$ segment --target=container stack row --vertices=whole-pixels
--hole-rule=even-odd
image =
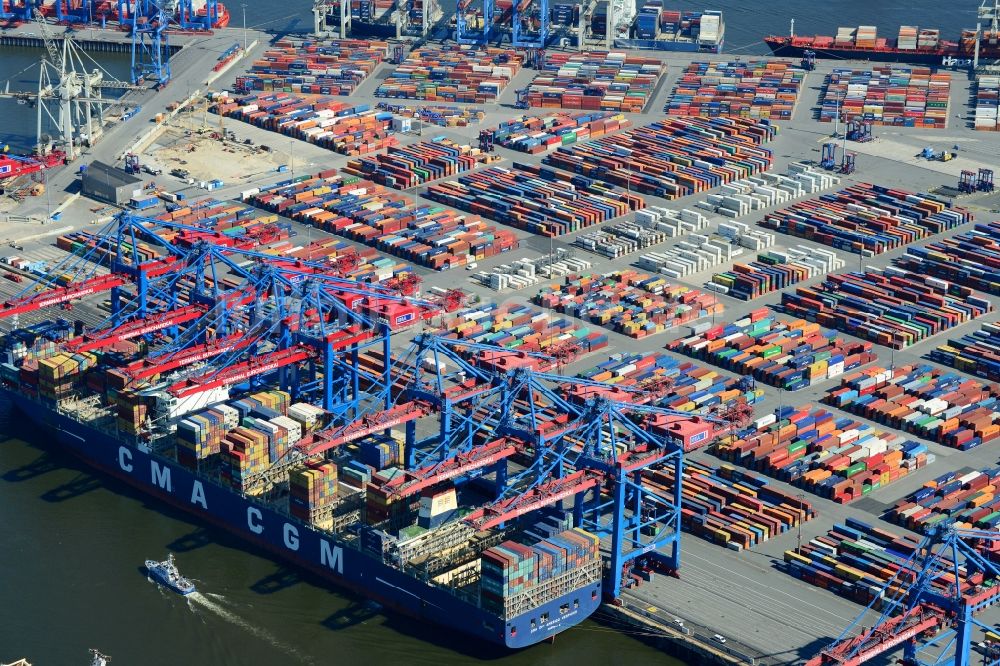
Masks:
[[[641,113],[654,91],[666,68],[663,61],[622,51],[573,53],[554,51],[546,54],[542,71],[528,86],[528,102],[531,107],[618,111]]]
[[[784,560],[792,576],[864,606],[871,604],[875,611],[883,610],[883,599],[905,599],[906,591],[921,573],[920,568],[907,562],[914,558],[920,542],[910,535],[899,535],[848,517],[846,524],[836,524],[824,535],[819,536],[802,545],[801,549],[784,551]],[[939,578],[931,585],[937,592],[948,595]]]
[[[925,246],[907,248],[906,255],[895,260],[895,265],[907,270],[944,279],[991,294],[1000,294],[1000,223],[993,222],[985,224],[976,224],[972,230],[937,240]]]
[[[720,118],[668,118],[651,125],[636,128],[610,137],[560,149],[544,158],[545,163],[639,192],[671,200],[703,191],[766,171],[772,164],[772,152],[760,145],[775,135],[777,128],[746,119]]]
[[[529,594],[549,581],[573,571],[591,567],[599,558],[599,538],[579,528],[575,528],[554,535],[531,546],[527,546],[513,541],[506,541],[492,548],[483,551],[481,559],[481,586],[480,595],[484,608],[500,613],[505,613],[508,601]]]
[[[277,93],[264,93],[220,100],[213,108],[216,113],[317,145],[344,155],[366,154],[398,144],[396,138],[391,135],[393,114],[372,110],[368,104],[351,104],[332,98],[299,96],[281,92]]]
[[[616,224],[607,225],[600,230],[590,233],[581,234],[574,240],[573,245],[606,257],[613,259],[635,252],[666,241],[668,237],[666,232],[646,228],[630,222],[621,222]]]
[[[493,290],[522,289],[537,284],[541,278],[550,278],[588,270],[593,263],[580,257],[569,257],[567,252],[561,249],[549,262],[549,257],[529,258],[518,259],[510,263],[495,266],[488,272],[478,272],[475,277],[481,284]]]
[[[487,303],[467,310],[446,323],[448,335],[462,340],[491,345],[514,351],[543,352],[553,345],[563,345],[567,343],[578,345],[583,353],[599,350],[608,345],[607,334],[592,331],[589,327],[579,327],[567,318],[553,318],[549,313],[529,305]],[[531,359],[522,359],[526,365],[532,365]],[[518,363],[517,359],[512,359],[504,363]]]
[[[289,476],[289,510],[292,515],[305,521],[313,521],[316,510],[329,506],[337,496],[338,488],[338,469],[335,463],[329,462],[307,462],[302,467],[291,470]]]
[[[656,206],[648,206],[644,209],[635,212],[635,224],[651,231],[663,232],[669,237],[678,237],[706,229],[709,224],[708,218],[700,212],[690,209],[675,210]]]
[[[892,368],[872,367],[844,377],[839,388],[832,389],[826,400],[832,405],[887,425],[960,450],[967,450],[996,439],[1000,434],[1000,416],[996,402],[1000,394],[1000,386],[966,378],[956,373],[942,371],[929,365],[916,365]]]
[[[413,271],[413,266],[379,254],[374,248],[359,248],[345,241],[334,238],[324,238],[312,242],[305,246],[293,246],[287,241],[270,246],[264,253],[279,253],[288,259],[327,263],[338,266],[338,272],[341,276],[364,282],[378,283]]]
[[[789,207],[766,215],[761,224],[765,227],[818,242],[824,245],[857,253],[879,254],[943,231],[955,228],[972,220],[972,212],[925,195],[863,183],[813,199],[796,203]]]
[[[580,377],[608,385],[600,388],[581,386],[570,392],[569,397],[584,400],[598,393],[623,402],[648,403],[679,411],[696,412],[711,408],[732,406],[742,400],[751,405],[763,397],[763,390],[752,388],[752,382],[726,376],[714,370],[687,361],[679,360],[665,354],[655,353],[619,353],[581,373]]]
[[[896,503],[887,515],[887,519],[914,531],[928,533],[936,526],[945,522],[952,523],[959,529],[975,529],[993,531],[1000,522],[1000,467],[978,471],[971,471],[963,474],[956,471],[949,472],[926,483],[922,487]]]
[[[979,75],[976,80],[976,92],[974,118],[974,129],[982,131],[997,131],[1000,127],[1000,117],[998,117],[998,107],[1000,107],[1000,76],[994,75]]]
[[[835,69],[827,78],[825,90],[821,100],[820,121],[833,122],[839,113],[841,122],[862,120],[881,125],[943,129],[947,123],[950,97],[951,76],[948,72],[935,73],[929,68],[922,67],[906,68],[888,65],[869,70]]]
[[[754,428],[738,440],[717,444],[716,453],[721,458],[767,474],[841,504],[849,503],[893,482],[929,463],[926,445],[880,430],[851,418],[838,418],[831,412],[806,405],[800,408],[782,407],[773,414],[757,420]]]
[[[752,211],[767,208],[797,198],[807,196],[838,185],[841,179],[823,171],[819,171],[804,163],[792,163],[785,175],[767,172],[724,185],[717,194],[712,194],[695,204],[699,208],[730,218],[740,217],[748,214]]]
[[[813,288],[797,288],[794,294],[786,292],[782,294],[781,308],[788,313],[804,317],[895,349],[901,349],[960,324],[992,311],[991,303],[972,294],[968,288],[950,285],[932,277],[888,267],[882,272],[870,271],[863,273],[832,274],[821,284]]]
[[[670,115],[712,117],[723,116],[760,119],[791,120],[805,75],[804,70],[792,68],[790,63],[781,61],[717,62],[700,62],[690,63],[679,79],[665,110]]]
[[[959,339],[950,339],[947,344],[938,346],[930,355],[930,359],[991,381],[1000,381],[1000,325],[987,323],[978,330]]]
[[[431,141],[389,148],[385,153],[348,161],[344,172],[396,189],[409,189],[433,180],[456,175],[474,168],[484,159],[485,154],[470,145],[460,145],[444,137]]]
[[[800,246],[784,250],[773,250],[757,256],[757,260],[747,263],[734,263],[731,270],[714,274],[708,287],[714,291],[747,301],[781,290],[802,281],[844,268],[845,262],[837,257],[832,251],[806,246]]]
[[[470,103],[493,103],[523,65],[523,54],[511,49],[480,48],[458,45],[438,47],[424,47],[412,50],[404,61],[376,88],[375,97]]]
[[[414,206],[412,200],[383,186],[353,177],[333,174],[317,176],[304,180],[281,183],[253,194],[247,199],[253,204],[377,248],[390,254],[439,270],[465,265],[470,260],[475,261],[517,248],[518,240],[509,230],[497,229],[478,219],[455,214],[439,206],[427,205]]]
[[[542,166],[514,163],[511,168],[493,167],[459,177],[458,181],[433,184],[428,188],[425,197],[459,209],[485,216],[511,226],[549,237],[565,235],[624,215],[645,206],[643,198],[597,180]]]
[[[589,139],[595,139],[630,126],[631,122],[621,114],[608,112],[590,112],[586,113],[559,113],[542,116],[530,116],[526,115],[500,123],[493,133],[494,141],[501,146],[522,152],[533,154],[539,154],[562,146],[576,143]]]
[[[766,478],[726,465],[718,468],[686,460],[683,474],[681,511],[683,528],[716,544],[737,551],[754,547],[816,517],[817,513],[809,503],[769,486]],[[670,474],[661,470],[644,472],[643,484],[656,488],[664,498],[672,496],[675,481]]]
[[[475,107],[461,107],[445,105],[434,105],[410,106],[399,104],[390,104],[382,102],[376,106],[381,110],[385,110],[393,114],[398,125],[403,120],[416,120],[422,123],[444,127],[463,127],[480,123],[485,117],[485,111]],[[412,122],[409,127],[400,124],[397,131],[412,131]]]
[[[553,284],[542,289],[534,299],[537,304],[588,321],[601,325],[633,338],[646,337],[704,317],[722,313],[723,307],[713,295],[680,285],[672,284],[663,278],[628,270],[599,275],[569,276],[563,284]]]
[[[236,78],[235,90],[241,94],[261,91],[344,96],[352,94],[357,87],[385,58],[387,51],[387,43],[356,40],[340,40],[329,42],[293,42],[289,40],[279,40],[253,62],[247,74]]]
[[[733,243],[731,239],[720,234],[709,236],[701,234],[691,234],[683,240],[675,242],[672,246],[641,255],[636,262],[636,266],[645,270],[655,271],[669,277],[677,279],[727,263],[743,252],[740,246]],[[768,238],[763,240],[762,245],[769,246],[773,243],[773,234]]]
[[[850,342],[837,335],[835,331],[823,330],[818,324],[799,319],[774,318],[766,307],[754,310],[748,317],[732,323],[709,327],[703,325],[692,327],[694,335],[671,342],[668,349],[699,359],[703,359],[744,376],[751,375],[757,380],[790,391],[798,390],[828,379],[832,379],[877,359],[870,342]]]

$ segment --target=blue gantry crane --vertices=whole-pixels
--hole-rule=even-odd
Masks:
[[[511,23],[512,27],[512,43],[514,47],[543,50],[548,42],[550,34],[550,13],[548,0],[514,0]],[[536,51],[530,54],[529,60],[531,65],[539,68],[536,62],[537,58]]]
[[[975,618],[979,613],[1000,601],[1000,568],[995,557],[1000,545],[1000,534],[988,531],[960,529],[945,523],[926,536],[870,605],[841,635],[837,640],[808,662],[807,666],[839,665],[854,666],[865,663],[903,645],[903,663],[912,666],[970,666],[973,662],[973,641],[977,631],[993,631],[992,627]],[[988,645],[982,649],[983,663],[1000,664],[1000,648]],[[868,612],[879,610],[881,615],[872,627],[861,627]]]
[[[131,78],[133,85],[145,81],[153,81],[155,85],[161,87],[167,84],[171,77],[169,60],[170,50],[167,29],[171,18],[163,5],[163,0],[135,0],[131,3],[126,0],[119,0],[119,15],[123,24],[128,26],[132,38],[131,69]]]
[[[456,0],[456,25],[455,42],[462,44],[470,44],[483,45],[490,42],[493,36],[493,25],[496,8],[494,0],[482,0],[482,9],[481,16],[475,11],[475,0]],[[481,19],[482,25],[476,25]]]

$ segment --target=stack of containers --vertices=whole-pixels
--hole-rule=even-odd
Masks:
[[[214,112],[326,148],[345,155],[367,154],[397,144],[395,137],[391,136],[393,117],[391,113],[374,111],[369,104],[353,104],[329,97],[305,97],[282,93],[264,93],[219,101],[213,108]]]
[[[307,403],[295,403],[288,406],[287,416],[295,420],[301,425],[303,434],[315,431],[325,425],[325,421],[327,414],[323,409]]]
[[[114,398],[116,410],[116,425],[119,430],[131,434],[137,434],[145,423],[148,415],[148,408],[144,403],[139,395],[134,393],[119,393]]]
[[[987,224],[976,224],[973,230],[938,240],[923,247],[908,248],[905,256],[895,260],[896,266],[913,272],[950,280],[965,286],[992,294],[1000,294],[1000,223],[992,222]]]
[[[430,142],[421,142],[400,147],[391,147],[383,154],[349,161],[342,172],[364,178],[397,189],[409,189],[433,180],[456,175],[474,168],[486,157],[480,150],[469,145],[460,145],[444,137]]]
[[[881,273],[874,271],[829,275],[826,281],[814,288],[797,288],[794,294],[783,292],[781,307],[786,313],[798,315],[895,349],[901,349],[933,335],[992,311],[991,302],[971,294],[971,289],[951,285],[932,277],[888,267]]]
[[[875,48],[877,44],[877,28],[874,26],[858,26],[855,35],[855,45],[860,48]]]
[[[595,351],[608,345],[607,334],[591,331],[589,327],[578,327],[568,319],[563,318],[553,319],[549,313],[527,305],[486,303],[466,310],[445,323],[447,336],[478,343],[492,345],[515,351],[542,352],[553,345],[576,344],[584,353]],[[528,358],[524,364],[532,364]]]
[[[545,287],[536,295],[534,302],[545,307],[610,328],[620,333],[636,339],[664,331],[706,316],[722,313],[723,307],[714,296],[688,287],[672,284],[663,278],[628,270],[599,275],[568,276],[563,285],[555,284]]]
[[[248,483],[253,476],[262,473],[270,467],[271,463],[269,456],[269,439],[266,433],[257,429],[240,426],[226,433],[223,441],[221,454],[222,458],[222,467],[221,476],[222,480],[238,491],[251,494],[259,494],[266,490],[265,484],[252,484]]]
[[[764,173],[724,185],[717,194],[712,194],[694,204],[699,208],[731,218],[736,218],[748,214],[753,210],[761,210],[792,199],[809,195],[840,184],[840,179],[822,171],[817,170],[807,163],[797,162],[789,165],[787,174]]]
[[[744,380],[727,377],[710,369],[660,353],[618,353],[589,370],[580,373],[580,377],[609,385],[608,392],[623,401],[643,403],[647,402],[677,411],[694,412],[710,408],[733,406],[742,400],[751,405],[762,398],[763,391],[749,387]],[[576,394],[583,398],[592,395],[594,388],[581,386]],[[624,387],[641,390],[627,392],[615,390]],[[668,384],[670,389],[665,392],[659,390]]]
[[[637,267],[658,272],[668,277],[677,279],[727,263],[743,252],[741,246],[751,246],[757,248],[772,246],[775,235],[758,232],[751,235],[742,235],[735,228],[731,234],[723,231],[732,225],[718,224],[720,233],[709,236],[701,234],[690,234],[687,238],[668,247],[641,256],[636,263]]]
[[[69,397],[84,378],[85,374],[97,365],[98,357],[91,353],[65,353],[61,352],[38,360],[38,390],[41,397],[56,401],[63,400]]]
[[[595,139],[632,125],[621,113],[601,112],[589,112],[587,113],[558,113],[542,116],[524,116],[501,122],[493,132],[493,140],[501,146],[522,152],[537,154],[565,145],[577,143],[591,138]]]
[[[367,437],[357,445],[360,461],[376,470],[384,470],[390,467],[402,465],[402,455],[400,442],[391,436],[381,433]]]
[[[938,346],[930,355],[930,359],[991,381],[1000,381],[1000,327],[996,324],[984,324],[981,329],[956,340],[952,339],[945,345]]]
[[[197,468],[199,462],[221,452],[222,440],[229,431],[239,426],[239,411],[227,405],[221,404],[209,409],[186,417],[178,422],[176,434],[176,451],[178,462],[188,468]]]
[[[810,503],[769,486],[766,478],[726,465],[715,467],[687,460],[684,465],[681,508],[683,528],[716,544],[738,551],[756,546],[809,520],[815,518],[817,514]],[[671,497],[674,489],[673,475],[663,470],[647,470],[643,475],[643,485],[657,489],[662,497]]]
[[[235,88],[237,92],[246,93],[257,91],[279,91],[295,93],[327,95],[351,95],[357,87],[385,58],[388,43],[356,40],[340,40],[328,42],[296,42],[281,38],[252,63],[249,74],[236,77]]]
[[[589,568],[599,560],[599,538],[579,528],[559,532],[532,546],[526,546],[513,541],[506,541],[497,546],[483,551],[481,559],[481,601],[485,609],[500,613],[507,613],[508,604],[516,604],[516,598],[532,593],[535,588],[568,573]]]
[[[929,68],[901,68],[897,66],[885,66],[870,70],[835,69],[827,78],[825,91],[821,99],[820,121],[833,122],[839,112],[841,122],[864,120],[881,125],[933,128],[943,129],[947,122],[950,96],[950,73],[935,73]]]
[[[338,486],[338,470],[336,464],[331,462],[308,462],[302,467],[291,470],[289,477],[289,489],[290,493],[289,506],[290,513],[294,516],[306,521],[312,520],[314,511],[330,505],[337,496]]]
[[[996,439],[1000,434],[1000,414],[997,410],[997,400],[1000,395],[1000,386],[967,379],[956,373],[946,372],[928,365],[915,365],[887,369],[874,367],[844,377],[839,388],[831,390],[827,398],[830,404],[895,428],[962,450],[967,450]]]
[[[834,378],[877,359],[870,342],[854,343],[836,335],[834,331],[822,331],[818,324],[799,319],[779,319],[772,316],[766,307],[752,311],[749,316],[733,323],[710,327],[704,324],[692,327],[693,336],[676,340],[668,344],[667,349],[710,362],[742,375],[751,375],[759,381],[788,390],[798,390],[827,379]]]
[[[723,116],[775,120],[791,120],[805,75],[804,70],[791,68],[790,63],[782,61],[716,62],[701,62],[690,63],[678,81],[665,110],[670,115],[713,117]]]
[[[291,261],[297,260],[319,262],[325,261],[337,267],[340,276],[363,282],[376,283],[414,271],[413,266],[381,255],[375,249],[358,248],[354,245],[334,238],[326,238],[314,241],[306,246],[293,246],[288,242],[276,244],[267,249],[265,253],[276,251]],[[354,266],[349,271],[347,266]]]
[[[813,539],[799,549],[785,551],[784,560],[791,575],[864,606],[871,604],[875,611],[883,610],[883,599],[903,599],[922,571],[910,561],[917,556],[919,541],[910,535],[899,535],[849,517],[845,524],[837,524],[826,534]],[[944,588],[952,578],[939,575],[931,584],[931,589],[946,596],[955,593]],[[963,590],[961,594],[968,594],[971,590]],[[947,570],[951,572],[951,565],[946,565]]]
[[[389,253],[438,270],[457,267],[517,248],[518,241],[512,232],[488,225],[478,218],[455,214],[442,206],[428,205],[413,205],[412,199],[377,184],[354,177],[325,172],[315,177],[282,182],[249,195],[248,200],[253,204],[325,230],[372,246]]]
[[[523,64],[524,55],[512,49],[478,48],[460,45],[441,47],[423,47],[411,51],[404,62],[397,67],[376,89],[374,96],[378,97],[473,103],[494,103],[504,88],[518,72]]]
[[[893,482],[930,462],[925,445],[876,429],[869,425],[850,418],[837,418],[829,411],[806,405],[800,408],[781,407],[773,414],[757,419],[752,428],[733,441],[723,441],[716,445],[716,454],[721,458],[771,475],[841,504],[849,503]]]
[[[918,28],[915,26],[900,26],[896,43],[897,48],[900,50],[908,50],[912,51],[917,49],[917,38]]]
[[[463,127],[481,122],[485,117],[485,111],[472,107],[460,107],[441,105],[409,106],[393,104],[379,103],[378,108],[390,112],[398,119],[414,119],[424,123],[445,127]]]
[[[621,222],[616,224],[604,226],[601,230],[592,233],[579,235],[573,242],[575,246],[580,247],[612,259],[664,242],[669,237],[665,231],[652,230],[629,222]]]
[[[645,202],[643,198],[595,179],[537,165],[513,163],[512,168],[493,167],[460,177],[457,182],[447,182],[431,185],[425,195],[429,199],[463,210],[489,217],[505,224],[550,237],[564,235],[620,216],[643,207]]]
[[[957,227],[972,220],[972,213],[966,209],[954,206],[929,196],[870,184],[861,183],[836,192],[793,204],[791,207],[767,214],[761,224],[765,227],[818,242],[824,245],[857,253],[879,254],[937,233]]]
[[[1000,105],[1000,76],[992,75],[979,75],[976,80],[976,93],[974,117],[974,129],[982,131],[997,131],[1000,127],[1000,116],[998,116],[998,105]]]
[[[622,52],[560,52],[554,51],[546,54],[541,74],[535,77],[528,88],[528,102],[531,107],[618,111],[640,113],[653,93],[665,68],[663,61]]]
[[[783,251],[774,250],[757,256],[757,261],[746,264],[735,263],[730,271],[714,274],[710,285],[706,285],[714,290],[742,300],[751,300],[773,292],[782,290],[798,282],[822,275],[832,270],[842,269],[846,263],[829,250],[805,246],[800,246]]]
[[[772,152],[760,145],[776,136],[777,127],[749,120],[725,118],[668,118],[653,124],[633,129],[614,136],[560,149],[544,158],[545,163],[636,191],[670,200],[709,189],[762,172],[770,168],[772,161]]]
[[[953,471],[926,483],[919,489],[898,502],[888,511],[887,519],[914,531],[928,533],[937,525],[943,522],[952,523],[958,529],[976,529],[992,531],[1000,524],[1000,467],[978,471],[973,471],[963,474]]]

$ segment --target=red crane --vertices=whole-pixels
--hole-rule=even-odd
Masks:
[[[451,289],[446,292],[443,297],[442,300],[443,307],[446,312],[453,312],[463,307],[466,303],[467,295],[462,289]]]
[[[362,438],[377,432],[401,425],[427,415],[431,410],[430,406],[417,402],[411,402],[398,405],[390,409],[367,415],[337,430],[318,433],[308,440],[297,444],[306,456],[312,456]]]
[[[905,613],[859,635],[841,643],[806,662],[806,666],[823,666],[827,665],[848,666],[858,666],[894,648],[926,631],[936,629],[944,620],[941,611],[921,604],[911,609]]]
[[[64,304],[76,299],[110,290],[126,284],[126,279],[122,276],[110,274],[95,277],[65,286],[44,291],[37,294],[5,302],[0,309],[0,318],[4,318],[35,311],[51,306]]]
[[[180,398],[213,389],[238,383],[259,375],[314,358],[315,353],[311,348],[303,346],[294,346],[289,348],[255,356],[248,360],[216,371],[211,371],[203,375],[185,379],[170,386],[166,391],[175,397]]]
[[[339,255],[330,260],[339,276],[345,277],[351,274],[359,268],[361,264],[361,257],[353,252]]]
[[[215,340],[179,351],[161,360],[142,359],[122,368],[133,380],[142,380],[159,374],[163,374],[230,352],[239,350],[250,346],[256,340],[243,334],[238,334]]]
[[[533,487],[521,494],[478,509],[467,516],[464,520],[478,530],[486,530],[530,512],[555,503],[560,500],[603,484],[601,475],[593,470],[583,469],[561,478],[553,479]]]
[[[508,439],[500,439],[491,443],[477,447],[467,452],[462,452],[444,461],[415,470],[405,471],[382,487],[395,498],[403,498],[420,492],[424,489],[481,468],[486,467],[514,455],[518,448]]]
[[[402,296],[412,296],[416,294],[422,281],[420,277],[412,273],[403,273],[405,274],[395,276],[384,281],[383,284],[386,288],[397,291]]]
[[[179,325],[198,319],[205,313],[206,307],[198,305],[190,305],[168,312],[157,314],[155,318],[139,319],[125,323],[117,327],[78,337],[67,341],[67,346],[74,351],[81,353],[109,347],[119,342]]]

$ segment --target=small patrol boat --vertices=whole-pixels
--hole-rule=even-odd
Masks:
[[[174,558],[172,554],[168,554],[167,560],[160,562],[153,560],[146,560],[145,567],[151,577],[163,585],[182,595],[188,595],[195,592],[196,588],[192,581],[181,576],[175,564]]]

